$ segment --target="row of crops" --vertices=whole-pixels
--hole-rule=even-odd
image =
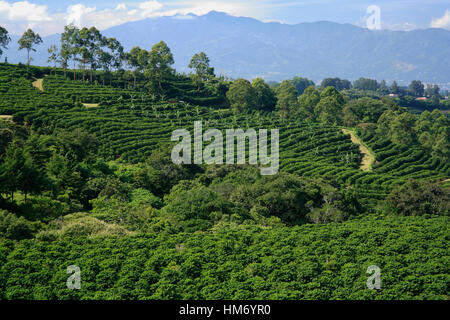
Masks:
[[[0,114],[5,115],[12,115],[18,112],[28,112],[31,110],[54,108],[59,110],[73,107],[74,105],[71,100],[46,92],[39,92],[39,90],[33,86],[31,81],[26,79],[26,69],[23,69],[12,66],[0,64]]]
[[[74,81],[62,76],[49,76],[44,79],[44,90],[49,93],[71,100],[74,102],[89,103],[100,103],[119,99],[120,97],[129,98],[137,94],[134,90],[117,89],[112,87],[99,84],[91,84],[87,82],[78,81]]]
[[[128,85],[129,89],[121,89],[96,82],[93,85],[88,82],[74,81],[61,75],[45,76],[44,83],[45,91],[71,100],[75,102],[88,103],[100,103],[105,105],[113,103],[119,99],[142,100],[148,98],[150,92],[141,85],[137,85],[137,88]],[[223,98],[215,95],[211,90],[203,89],[199,91],[190,79],[181,79],[175,78],[164,81],[164,96],[179,101],[179,100],[198,105],[219,105],[223,104]],[[156,98],[152,95],[154,100]]]
[[[45,77],[43,93],[38,90],[21,75],[4,67],[0,71],[0,114],[14,115],[15,121],[24,121],[39,133],[48,134],[59,128],[70,130],[77,128],[82,128],[96,135],[99,141],[99,155],[107,159],[121,160],[133,163],[145,161],[154,149],[162,143],[170,143],[171,134],[175,129],[184,128],[192,131],[194,121],[203,120],[204,131],[210,128],[226,129],[233,128],[262,128],[267,129],[276,128],[280,129],[280,166],[283,171],[310,177],[331,177],[338,182],[357,191],[369,206],[384,198],[394,185],[406,182],[409,178],[424,179],[448,179],[450,175],[449,163],[432,157],[424,150],[404,147],[393,144],[382,137],[365,134],[365,131],[359,131],[360,138],[376,153],[376,161],[372,172],[364,172],[358,168],[362,157],[357,145],[353,144],[349,136],[342,133],[339,127],[293,121],[284,121],[272,114],[257,113],[251,114],[236,114],[213,105],[206,107],[178,101],[161,101],[155,102],[155,98],[145,93],[99,85],[91,85],[54,76]],[[86,108],[81,103],[101,103],[97,108]]]

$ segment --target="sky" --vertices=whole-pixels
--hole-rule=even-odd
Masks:
[[[0,0],[0,26],[4,27],[12,34],[22,34],[28,27],[44,36],[61,32],[65,24],[72,23],[80,27],[89,26],[95,26],[101,30],[125,23],[155,17],[171,15],[183,15],[190,13],[201,15],[205,14],[212,10],[224,12],[236,16],[252,17],[265,22],[274,21],[291,24],[306,22],[327,21],[352,24],[363,27],[367,27],[367,20],[373,14],[367,11],[368,6],[377,6],[380,11],[380,22],[377,26],[382,29],[399,30],[411,30],[419,28],[442,28],[450,30],[450,0],[296,0],[252,0],[242,1],[232,0],[224,1],[216,0],[212,1],[194,0],[152,0],[148,1],[104,0],[78,0],[74,1],[60,0],[36,0],[24,1]]]

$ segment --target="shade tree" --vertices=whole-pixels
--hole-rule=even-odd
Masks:
[[[416,97],[421,97],[425,94],[424,85],[420,80],[414,80],[410,83],[409,87],[409,91],[411,94],[412,95]]]
[[[80,51],[82,55],[83,63],[88,63],[90,67],[90,81],[92,84],[93,78],[93,71],[99,66],[98,59],[101,54],[101,48],[104,43],[104,39],[99,30],[94,27],[88,28],[84,28],[80,30],[80,36],[79,40],[81,45]],[[84,79],[84,71],[83,73],[83,81]]]
[[[356,89],[371,91],[376,91],[380,86],[376,80],[365,78],[360,78],[353,83],[353,87]]]
[[[164,41],[160,41],[160,42],[154,45],[149,53],[148,58],[147,72],[150,78],[155,78],[158,84],[159,89],[162,89],[162,81],[169,75],[173,73],[172,65],[174,64],[174,59],[170,49]]]
[[[54,63],[54,72],[56,76],[56,65],[58,61],[59,50],[57,46],[55,45],[53,45],[49,47],[47,51],[48,51],[49,56],[47,62],[48,63]]]
[[[290,115],[292,115],[297,111],[297,106],[298,92],[294,86],[290,81],[286,80],[281,83],[281,85],[277,89],[277,102],[276,109],[282,118],[286,118]]]
[[[103,38],[101,43],[102,47],[99,49],[98,53],[99,57],[97,62],[99,66],[101,66],[106,74],[110,74],[112,69],[121,69],[123,62],[126,58],[123,47],[117,39],[113,38]],[[110,85],[111,83],[111,76],[110,78]]]
[[[427,97],[440,96],[440,89],[439,85],[434,84],[428,84],[425,90],[425,94]]]
[[[416,117],[413,115],[403,110],[394,111],[392,110],[386,110],[381,116],[378,121],[377,133],[385,136],[389,139],[396,144],[403,145],[411,145],[417,141],[417,136],[414,128],[416,121]]]
[[[315,116],[314,109],[320,101],[320,92],[313,86],[309,86],[298,99],[298,115],[300,119],[311,121],[315,121]]]
[[[79,37],[80,31],[77,27],[72,24],[64,26],[64,31],[61,35],[61,53],[65,56],[69,56],[73,63],[73,70],[74,80],[76,80],[76,63],[78,60],[80,45]]]
[[[232,83],[226,95],[232,109],[236,112],[247,112],[256,109],[257,103],[257,97],[256,90],[248,80],[244,79],[238,79]]]
[[[35,46],[41,44],[43,41],[39,34],[34,32],[31,28],[27,29],[22,36],[18,41],[19,46],[19,50],[25,49],[27,52],[27,67],[28,69],[32,58],[30,56],[30,52],[36,52]]]
[[[68,65],[70,58],[70,47],[67,43],[63,42],[61,45],[60,50],[57,55],[57,61],[60,65],[60,66],[64,71],[64,77],[66,77],[69,64]]]
[[[17,190],[23,192],[26,202],[28,193],[39,193],[42,189],[44,185],[44,180],[42,171],[36,166],[30,154],[24,150],[18,141],[15,141],[10,144],[5,153],[3,161],[0,166],[0,176],[1,186],[0,193],[6,193],[10,195],[11,200],[14,200],[14,194]]]
[[[255,78],[252,83],[252,87],[255,89],[256,99],[257,108],[261,110],[268,111],[274,111],[277,103],[277,99],[274,90],[261,78]]]
[[[315,86],[315,84],[313,81],[306,78],[300,77],[294,77],[291,81],[292,85],[293,84],[297,91],[299,95],[302,95],[307,88],[311,86]]]
[[[0,57],[1,57],[3,53],[2,48],[5,49],[7,49],[7,46],[11,40],[11,39],[9,36],[8,31],[4,28],[0,26]]]
[[[202,82],[207,80],[214,76],[214,68],[210,66],[210,60],[207,55],[203,52],[198,53],[200,54],[195,54],[192,58],[189,64],[189,68],[195,70],[195,74],[194,77],[197,84],[198,90],[199,91],[200,91]]]
[[[345,100],[341,93],[337,89],[333,87],[327,87],[321,94],[319,103],[315,106],[314,111],[316,118],[319,122],[331,124],[340,124],[342,121],[342,109],[344,105]]]
[[[325,78],[321,83],[321,88],[325,89],[326,88],[331,86],[340,91],[346,89],[351,89],[352,87],[352,85],[350,81],[348,80],[337,78]]]
[[[125,59],[128,66],[133,70],[132,75],[133,73],[134,83],[134,87],[136,87],[137,78],[138,74],[143,72],[147,67],[148,62],[148,58],[149,52],[137,46],[134,46],[130,51],[125,54]]]
[[[393,94],[398,94],[402,91],[401,90],[396,81],[393,81],[393,83],[391,85],[389,89],[390,89],[390,93]]]

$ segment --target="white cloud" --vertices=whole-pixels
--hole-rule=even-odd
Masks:
[[[432,19],[431,24],[430,22],[430,27],[435,28],[437,28],[450,29],[450,10],[446,10],[445,14],[440,18],[436,18]]]
[[[126,5],[123,3],[119,3],[121,4],[118,4],[115,10],[119,11],[123,11],[127,9]]]
[[[12,21],[20,21],[37,22],[50,21],[51,19],[47,11],[47,6],[43,5],[38,5],[30,3],[27,1],[16,2],[11,4],[5,1],[0,1],[0,18]]]
[[[239,16],[241,15],[259,18],[263,18],[260,10],[263,0],[258,0],[240,1],[236,0],[228,1],[222,1],[188,0],[177,2],[170,2],[165,6],[156,0],[141,1],[132,5],[131,4],[119,3],[114,7],[99,10],[94,6],[88,6],[80,3],[71,5],[65,11],[59,12],[49,13],[46,5],[39,5],[24,1],[11,3],[4,0],[0,0],[0,18],[1,24],[5,27],[13,34],[21,34],[27,27],[31,27],[42,35],[46,35],[61,32],[66,24],[72,23],[80,27],[89,27],[94,26],[101,30],[129,22],[133,22],[147,18],[164,16],[185,15],[188,13],[193,13],[199,15],[205,14],[213,10]]]
[[[69,7],[67,12],[66,23],[72,23],[79,27],[89,27],[94,26],[101,30],[103,30],[118,25],[143,19],[162,15],[163,14],[160,10],[163,6],[158,2],[153,0],[139,3],[137,9],[133,9],[127,10],[127,6],[123,3],[118,5],[115,9],[111,9],[97,10],[96,7],[87,7],[82,4],[77,4]]]
[[[163,6],[162,4],[157,1],[145,1],[147,2],[143,2],[138,5],[138,8],[141,9],[140,15],[143,17],[145,17],[153,15],[154,12],[162,8]]]
[[[52,24],[52,17],[47,10],[47,6],[34,4],[27,1],[22,1],[11,3],[0,0],[0,24],[4,27],[12,34],[21,34],[28,28],[32,28],[36,31],[42,30]]]
[[[77,5],[72,5],[68,7],[67,12],[66,21],[67,25],[72,23],[78,27],[83,27],[86,19],[86,16],[96,11],[96,7],[87,7],[82,4],[75,4]]]
[[[123,3],[119,3],[115,8],[99,10],[94,6],[88,6],[79,3],[67,7],[66,13],[56,13],[50,14],[47,10],[47,6],[34,4],[27,1],[23,1],[11,3],[3,0],[0,0],[0,17],[1,25],[5,27],[13,34],[21,34],[26,28],[30,27],[44,35],[62,32],[64,25],[71,23],[79,27],[88,27],[95,26],[101,30],[125,23],[168,14],[161,11],[163,5],[156,0],[144,1],[139,3],[133,8],[129,8]]]

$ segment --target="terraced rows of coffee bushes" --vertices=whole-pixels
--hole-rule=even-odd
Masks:
[[[127,98],[131,100],[144,99],[148,96],[148,90],[139,85],[135,89],[132,85],[124,83],[116,83],[116,87],[99,84],[98,81],[91,85],[89,82],[75,81],[61,75],[45,76],[44,83],[44,89],[49,92],[71,100],[75,102],[88,103],[100,103],[106,105],[110,105]],[[164,96],[168,99],[179,101],[183,101],[194,104],[206,106],[211,105],[223,105],[223,98],[219,96],[212,89],[204,88],[199,91],[190,78],[184,78],[180,76],[180,78],[169,79],[163,82],[164,92]],[[123,89],[123,87],[129,87],[129,89]]]
[[[383,137],[374,135],[367,131],[358,130],[361,137],[371,148],[376,154],[376,162],[374,165],[374,170],[371,176],[372,183],[377,183],[384,187],[390,188],[396,180],[403,180],[411,178],[417,179],[433,177],[443,179],[450,177],[450,164],[448,160],[433,157],[426,151],[418,147],[414,148],[396,145]],[[367,183],[369,178],[356,178],[354,183]],[[387,176],[391,177],[388,180]]]
[[[33,86],[31,81],[26,79],[26,69],[23,69],[0,64],[0,114],[5,115],[12,115],[21,111],[25,111],[54,108],[59,110],[61,109],[72,108],[74,105],[72,101],[46,92],[41,92]]]
[[[69,79],[62,76],[49,76],[44,79],[44,90],[49,93],[71,100],[74,102],[89,103],[96,103],[107,102],[112,100],[115,101],[122,98],[130,98],[130,96],[136,95],[136,91],[115,88],[98,84],[90,84],[89,82],[75,81]]]
[[[58,128],[68,129],[83,128],[96,135],[99,141],[99,154],[107,159],[119,159],[133,163],[144,161],[159,144],[170,143],[170,136],[175,129],[184,128],[192,131],[194,121],[203,120],[204,130],[211,128],[225,129],[232,128],[280,128],[280,158],[281,170],[305,176],[331,176],[338,182],[356,190],[369,207],[379,199],[383,199],[395,184],[404,183],[408,178],[427,179],[448,179],[450,175],[449,163],[433,158],[423,150],[397,146],[379,137],[360,134],[363,141],[369,145],[376,154],[376,161],[373,172],[364,172],[358,168],[361,158],[357,145],[352,143],[349,136],[343,134],[338,127],[298,122],[284,122],[274,115],[255,113],[251,115],[237,115],[213,105],[206,107],[192,105],[186,102],[155,102],[153,97],[147,94],[101,86],[91,86],[75,81],[65,80],[59,84],[56,77],[47,77],[44,83],[45,93],[33,88],[30,81],[19,77],[5,75],[3,71],[0,75],[5,80],[0,87],[1,100],[0,105],[0,114],[13,114],[15,121],[24,121],[40,133],[51,133]],[[80,104],[80,100],[88,103],[101,102],[99,107],[89,109]]]

